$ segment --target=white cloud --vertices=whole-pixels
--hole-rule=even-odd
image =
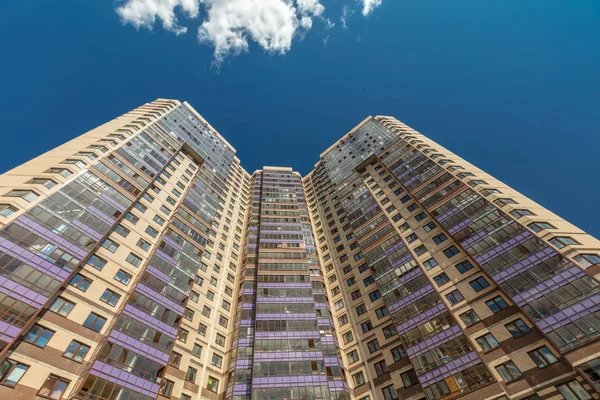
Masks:
[[[230,54],[238,54],[248,50],[250,41],[254,41],[270,53],[282,54],[290,50],[293,38],[311,29],[315,18],[325,21],[328,27],[334,26],[322,16],[326,8],[317,0],[123,0],[124,4],[116,9],[124,24],[132,24],[136,29],[143,28],[152,29],[159,18],[164,28],[179,35],[187,32],[187,28],[179,25],[175,13],[179,9],[188,17],[194,19],[200,15],[200,4],[207,10],[202,16],[198,30],[198,41],[214,46],[214,54],[218,64]]]
[[[157,18],[161,20],[164,29],[171,31],[178,35],[186,33],[187,27],[179,27],[174,11],[176,7],[180,7],[190,18],[196,18],[199,13],[199,0],[127,0],[125,4],[117,8],[116,11],[124,23],[131,23],[137,30],[141,27],[151,29],[155,23]]]
[[[319,16],[323,13],[325,9],[323,5],[317,0],[297,0],[298,10],[303,14],[311,14],[315,16]]]
[[[363,8],[362,12],[363,16],[366,16],[371,13],[374,9],[382,5],[382,0],[362,0],[363,4]]]
[[[208,15],[198,30],[198,37],[200,41],[212,44],[215,48],[214,53],[217,62],[222,61],[228,54],[238,54],[248,49],[249,45],[248,38],[257,42],[263,49],[273,53],[284,53],[290,49],[293,37],[300,24],[296,11],[292,4],[279,0],[210,0]],[[307,25],[306,19],[302,24]]]

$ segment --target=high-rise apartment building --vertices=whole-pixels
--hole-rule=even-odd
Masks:
[[[0,399],[173,400],[333,399],[337,400],[450,399],[481,400],[600,399],[600,242],[392,117],[368,117],[323,153],[314,170],[304,177],[287,167],[266,167],[249,175],[241,166],[233,147],[186,103],[160,99],[135,109],[0,176]]]

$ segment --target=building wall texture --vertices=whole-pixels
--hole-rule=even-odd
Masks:
[[[594,238],[394,118],[385,116],[369,117],[322,153],[313,171],[303,178],[288,167],[267,167],[250,174],[241,167],[234,148],[187,103],[159,98],[84,134],[0,176],[0,398],[117,400],[178,399],[357,399],[557,399],[600,399],[600,242]]]

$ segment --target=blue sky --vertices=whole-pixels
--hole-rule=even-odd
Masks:
[[[161,97],[187,100],[236,147],[243,166],[251,172],[263,165],[289,165],[305,175],[325,148],[368,115],[383,114],[397,117],[595,236],[600,236],[600,214],[596,211],[600,190],[600,8],[598,0],[491,0],[384,0],[365,17],[361,0],[298,0],[292,15],[281,0],[206,0],[213,10],[200,5],[193,19],[196,0],[176,0],[184,6],[176,9],[171,20],[167,9],[159,14],[167,18],[166,30],[161,19],[156,18],[150,31],[151,17],[141,5],[163,0],[85,0],[35,1],[5,0],[0,2],[0,76],[3,156],[0,160],[0,172],[11,168],[145,102]],[[227,3],[236,9],[226,14],[217,8]],[[251,19],[256,11],[268,18]],[[346,8],[346,28],[341,22]],[[203,43],[198,42],[199,26]]]

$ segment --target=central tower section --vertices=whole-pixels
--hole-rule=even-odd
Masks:
[[[252,175],[251,196],[248,212],[248,228],[244,242],[244,255],[240,299],[237,310],[230,370],[227,398],[236,400],[257,399],[345,399],[349,398],[328,301],[301,180],[301,176],[290,168],[266,167]]]

